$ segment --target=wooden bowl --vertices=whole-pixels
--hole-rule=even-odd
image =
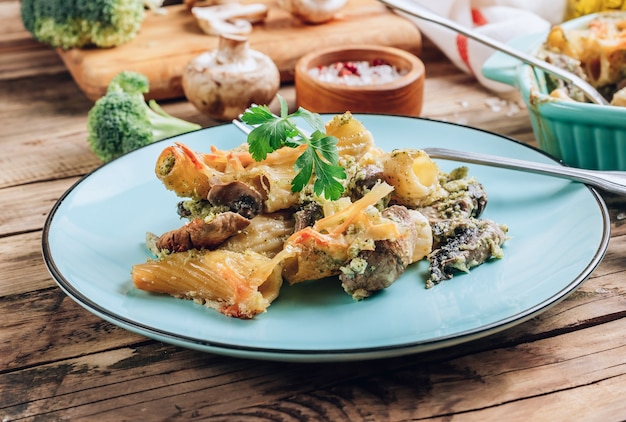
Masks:
[[[370,45],[347,45],[349,46],[334,47],[310,53],[302,57],[297,63],[295,69],[296,105],[317,113],[342,113],[348,111],[355,113],[372,113],[419,116],[422,110],[425,69],[423,62],[413,54],[393,47]],[[325,82],[309,73],[310,69],[321,66],[327,66],[338,62],[365,61],[372,63],[377,60],[382,60],[394,67],[400,72],[400,76],[388,82],[365,85],[349,85],[332,82]]]

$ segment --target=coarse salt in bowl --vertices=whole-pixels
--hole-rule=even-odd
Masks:
[[[333,63],[329,65],[318,66],[308,69],[310,76],[315,77],[324,82],[354,86],[362,86],[387,83],[392,82],[406,73],[406,70],[399,69],[381,59],[370,61],[342,61]]]
[[[350,45],[330,48],[308,54],[301,58],[296,65],[295,76],[296,101],[298,105],[311,111],[321,113],[341,113],[348,111],[355,113],[374,113],[419,116],[422,110],[425,69],[420,59],[412,53],[393,47],[369,45]]]

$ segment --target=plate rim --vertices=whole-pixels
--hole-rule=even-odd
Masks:
[[[87,179],[124,156],[137,153],[142,147],[101,165],[82,176],[63,193],[50,210],[43,227],[41,245],[44,262],[51,276],[62,291],[87,311],[119,327],[154,340],[160,341],[190,349],[230,356],[264,360],[306,362],[319,362],[363,360],[394,357],[419,353],[461,344],[497,333],[522,323],[545,311],[563,300],[584,283],[601,262],[607,250],[611,235],[610,215],[605,201],[595,189],[586,185],[602,216],[602,235],[597,249],[592,258],[580,274],[557,292],[531,307],[499,320],[469,329],[425,340],[419,340],[398,344],[350,348],[330,348],[313,350],[281,347],[248,346],[196,338],[187,335],[175,333],[135,321],[111,311],[98,304],[78,291],[56,265],[48,240],[49,233],[58,211],[69,195]],[[532,150],[561,165],[562,163],[542,150],[510,137],[483,129],[425,117],[416,117],[390,114],[384,115],[373,113],[354,113],[355,118],[362,116],[390,117],[411,120],[432,122],[436,124],[451,125],[488,134]],[[209,131],[218,127],[232,125],[228,121],[214,126],[199,129],[193,132]],[[165,144],[177,135],[155,142]],[[326,112],[322,117],[336,115]]]

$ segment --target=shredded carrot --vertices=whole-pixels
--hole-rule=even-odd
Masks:
[[[369,206],[374,204],[393,191],[393,186],[383,182],[376,185],[364,196],[344,209],[330,216],[324,218],[316,222],[314,229],[320,232],[324,230],[331,232],[331,227],[336,227],[331,233],[335,235],[345,232],[350,224]]]
[[[237,173],[243,172],[245,169],[244,165],[241,160],[241,158],[237,155],[232,154],[227,157],[227,158],[229,166]]]
[[[217,163],[222,164],[226,164],[230,161],[235,160],[239,161],[238,166],[245,167],[255,162],[251,154],[247,151],[229,151],[221,150],[214,146],[211,146],[211,154],[204,154],[205,161]]]
[[[395,240],[400,237],[400,233],[398,230],[398,224],[393,222],[389,222],[377,224],[372,224],[370,220],[365,220],[365,233],[364,237],[375,240]]]

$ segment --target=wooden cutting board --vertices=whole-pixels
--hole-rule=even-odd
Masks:
[[[150,93],[145,97],[159,99],[184,97],[181,82],[181,76],[185,66],[193,57],[217,47],[218,37],[203,33],[194,18],[184,5],[166,6],[167,13],[163,15],[148,12],[140,31],[134,40],[118,47],[106,49],[85,49],[57,50],[62,59],[78,85],[88,98],[95,100],[103,95],[110,80],[120,71],[129,70],[144,73],[150,80]],[[328,46],[355,44],[374,44],[398,47],[418,55],[421,51],[422,41],[420,32],[414,24],[392,12],[376,0],[349,0],[345,8],[330,22],[318,25],[305,24],[278,6],[275,0],[255,0],[247,2],[261,2],[269,6],[269,14],[264,23],[254,25],[253,32],[248,35],[250,47],[269,55],[277,65],[283,82],[293,81],[293,70],[298,59],[308,52]]]

